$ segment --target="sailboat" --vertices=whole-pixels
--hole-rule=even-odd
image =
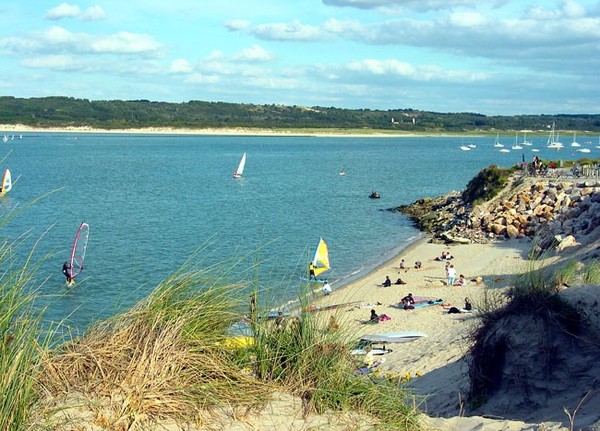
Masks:
[[[235,178],[241,178],[245,167],[246,159],[246,152],[244,152],[237,169],[238,170],[234,171],[233,176]]]
[[[310,272],[309,276],[308,281],[315,282],[325,283],[326,279],[320,277],[322,274],[331,269],[330,267],[328,247],[325,241],[321,238],[320,238],[313,258],[310,264]]]
[[[571,147],[578,147],[582,146],[576,141],[576,132],[574,132],[573,138],[573,142],[571,143]]]
[[[558,150],[563,147],[562,143],[559,142],[558,138],[558,134],[556,134],[555,129],[555,124],[553,121],[551,128],[550,134],[547,143],[547,148],[556,149]]]
[[[527,131],[524,131],[524,137],[522,142],[521,145],[530,146],[533,144],[529,141],[527,141]]]
[[[6,168],[3,175],[1,184],[0,195],[4,195],[12,189],[12,180],[10,170]]]
[[[518,145],[518,132],[516,132],[515,138],[515,142],[513,146],[512,147],[513,150],[518,150],[523,148],[522,146]]]
[[[495,139],[494,147],[501,148],[505,146],[499,142],[499,133],[497,133],[496,140]]]

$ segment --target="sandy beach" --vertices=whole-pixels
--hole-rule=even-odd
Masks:
[[[427,416],[427,428],[445,430],[498,430],[567,429],[559,421],[568,419],[564,412],[555,408],[553,412],[539,411],[539,422],[529,424],[511,417],[510,411],[504,418],[464,417],[464,401],[469,385],[466,365],[463,358],[471,344],[467,337],[478,321],[477,308],[484,306],[486,295],[499,293],[510,284],[514,276],[532,269],[525,259],[531,244],[529,239],[503,241],[486,244],[474,244],[450,246],[430,243],[424,238],[407,248],[397,257],[383,264],[370,273],[346,286],[335,288],[333,293],[318,300],[321,306],[358,302],[354,304],[318,313],[325,316],[334,315],[341,326],[357,334],[369,334],[402,331],[423,331],[427,336],[412,342],[386,345],[394,351],[381,356],[385,359],[377,372],[402,377],[408,377],[411,389],[420,401],[420,408]],[[457,270],[457,276],[462,273],[467,281],[466,286],[447,286],[445,274],[445,263],[434,259],[446,250],[454,257],[450,261]],[[409,292],[416,296],[442,300],[446,307],[437,304],[406,311],[397,305]],[[470,298],[476,310],[471,313],[449,314],[447,308],[449,304],[462,308],[466,297]],[[376,324],[366,324],[372,308],[378,313],[388,315],[392,319]],[[399,278],[407,282],[403,285],[381,286],[387,275],[394,282]],[[423,263],[420,269],[413,268],[416,261]],[[405,269],[399,269],[400,260],[404,259]],[[480,276],[484,281],[479,284],[474,280]]]
[[[444,133],[422,133],[418,134],[399,131],[386,131],[366,130],[362,131],[358,129],[347,130],[341,129],[323,129],[291,130],[275,129],[241,128],[237,127],[227,128],[189,128],[155,127],[119,129],[102,129],[85,126],[81,127],[77,126],[57,127],[35,127],[19,124],[0,124],[0,132],[9,135],[14,134],[16,139],[22,133],[67,133],[75,135],[80,134],[136,134],[177,135],[211,135],[234,136],[311,136],[334,137],[404,137],[427,136],[461,136],[456,134]]]

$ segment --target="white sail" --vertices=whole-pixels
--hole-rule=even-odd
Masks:
[[[242,177],[245,166],[246,160],[246,152],[244,152],[237,169],[234,173],[233,176],[236,178],[240,178]]]

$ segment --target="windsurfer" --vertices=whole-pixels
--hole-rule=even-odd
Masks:
[[[309,267],[309,280],[313,280],[316,279],[315,271],[316,267],[313,262],[310,262]]]
[[[71,275],[71,264],[66,261],[65,261],[62,268],[62,272],[65,276],[68,284],[72,283],[73,279]]]

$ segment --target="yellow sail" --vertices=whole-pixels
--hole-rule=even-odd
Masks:
[[[329,255],[328,251],[328,247],[325,241],[321,238],[320,238],[313,260],[313,265],[316,267],[314,271],[316,277],[317,276],[330,269]]]

